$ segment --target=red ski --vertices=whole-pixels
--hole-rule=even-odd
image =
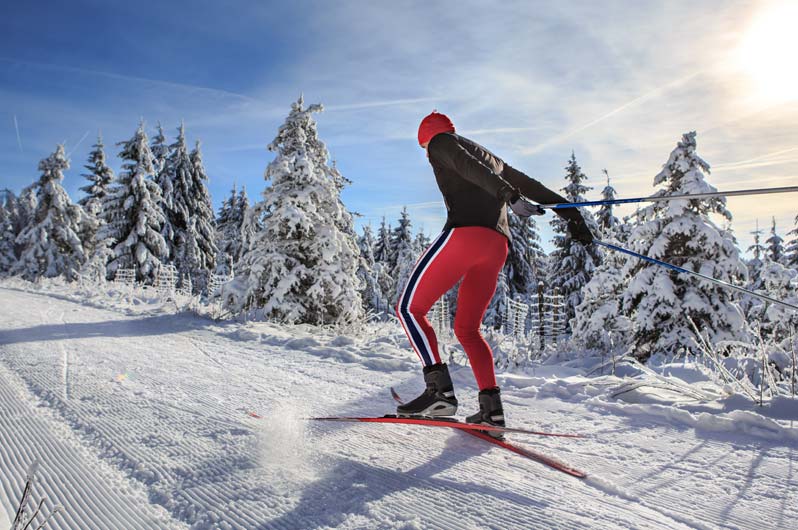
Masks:
[[[508,431],[504,428],[485,425],[467,424],[462,423],[457,420],[453,419],[450,421],[444,420],[442,426],[455,427],[458,425],[476,425],[478,429],[463,428],[462,431],[488,442],[545,465],[551,468],[577,478],[583,479],[587,478],[588,474],[569,465],[540,453],[512,444],[504,440],[497,439],[484,432],[488,430]],[[403,401],[395,390],[391,387],[391,393],[394,400],[402,405]],[[574,437],[578,438],[583,436],[577,435],[561,435],[559,436]],[[535,433],[537,434],[556,435],[552,433]],[[530,433],[534,431],[515,430]]]
[[[530,450],[493,437],[483,432],[472,430],[466,430],[467,433],[528,458],[567,474],[582,479],[587,478],[587,473],[574,468],[569,465],[535,451]]]

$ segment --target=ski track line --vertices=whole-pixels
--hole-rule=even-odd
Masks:
[[[0,446],[3,450],[3,457],[0,461],[0,477],[4,477],[3,488],[7,507],[14,507],[24,484],[25,471],[33,460],[41,461],[32,498],[37,503],[45,495],[49,500],[46,504],[49,513],[55,503],[62,504],[66,510],[52,519],[47,528],[116,528],[143,529],[159,527],[176,528],[174,524],[164,520],[162,512],[158,517],[152,509],[143,508],[141,504],[147,505],[146,497],[132,498],[120,477],[113,477],[116,473],[97,462],[79,447],[73,447],[70,433],[32,410],[30,400],[12,380],[13,376],[0,364],[0,406],[12,414],[0,414]],[[81,484],[79,489],[74,488],[73,484]],[[42,514],[37,522],[44,522]]]

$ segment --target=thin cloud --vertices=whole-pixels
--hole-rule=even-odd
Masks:
[[[18,124],[17,117],[18,116],[14,115],[13,120],[15,128],[16,136],[19,148],[21,153],[24,153]]]
[[[324,105],[325,111],[339,111],[364,109],[393,106],[426,103],[431,103],[441,101],[441,98],[416,98],[414,99],[402,99],[394,100],[378,101],[354,104],[332,105]]]
[[[637,97],[605,114],[587,123],[569,131],[546,140],[533,147],[521,151],[525,155],[529,155],[537,153],[550,146],[561,142],[637,104],[662,94],[668,90],[688,82],[702,72],[698,71]]]
[[[195,85],[180,83],[169,81],[127,75],[110,72],[39,62],[25,61],[4,57],[0,57],[0,61],[12,63],[39,68],[89,75],[104,77],[110,79],[132,82],[156,84],[168,88],[177,88],[186,90],[203,92],[208,94],[234,98],[249,103],[261,103],[257,99],[241,94],[229,91]]]

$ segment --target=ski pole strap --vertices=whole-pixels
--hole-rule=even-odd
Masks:
[[[752,195],[798,192],[798,186],[785,187],[726,191],[693,194],[688,194],[661,196],[655,196],[608,200],[590,201],[571,203],[563,203],[540,205],[542,208],[555,210],[560,209],[581,207],[637,203],[644,202],[652,202],[683,199],[701,199],[705,198]]]
[[[632,251],[619,246],[597,240],[593,240],[595,244],[632,256],[650,263],[664,267],[677,272],[684,273],[698,277],[725,287],[733,289],[764,300],[790,308],[790,309],[798,311],[798,306],[732,284],[688,269],[647,256]]]

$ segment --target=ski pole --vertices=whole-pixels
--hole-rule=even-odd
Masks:
[[[798,310],[798,306],[755,292],[709,276],[669,263],[608,243],[597,240],[593,240],[595,244],[614,250],[675,271],[688,274],[699,277],[725,287],[733,289],[770,302],[782,305],[794,310]]]
[[[790,187],[767,188],[742,190],[711,192],[707,193],[641,197],[611,200],[590,201],[571,203],[562,203],[539,205],[544,209],[559,209],[592,206],[638,203],[643,202],[651,202],[682,199],[696,199],[709,198],[721,196],[734,196],[753,195],[798,192],[798,186],[792,186]]]

